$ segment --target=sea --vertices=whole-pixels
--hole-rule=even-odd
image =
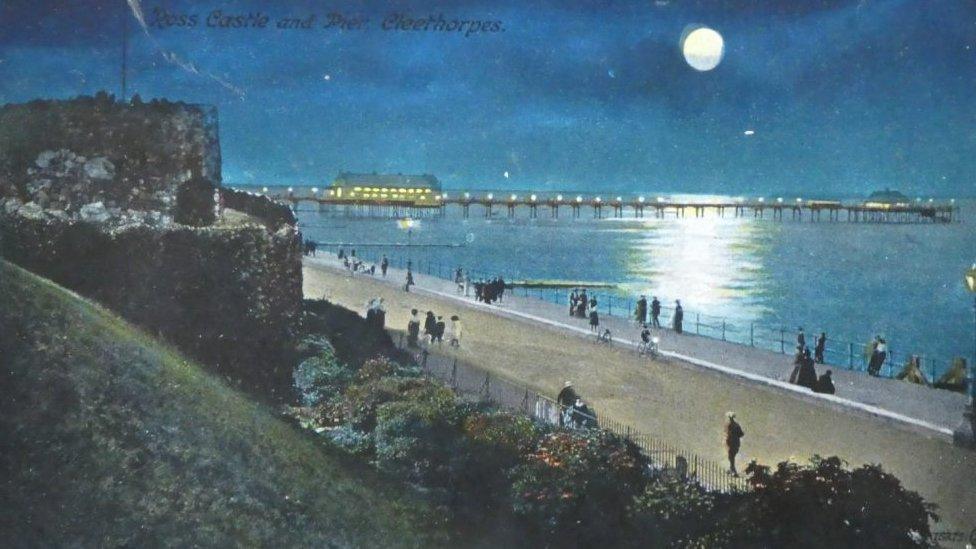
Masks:
[[[414,218],[411,227],[399,219],[355,216],[336,211],[321,211],[312,203],[301,203],[298,216],[303,237],[320,242],[320,250],[356,249],[358,256],[375,263],[385,254],[396,267],[410,261],[415,271],[450,277],[459,266],[474,278],[501,276],[507,281],[571,281],[612,285],[591,289],[599,298],[601,314],[628,315],[640,295],[657,296],[665,306],[664,321],[677,299],[685,309],[685,330],[792,354],[798,329],[803,328],[811,349],[816,335],[826,332],[828,362],[863,370],[865,348],[877,335],[886,339],[891,355],[887,373],[894,373],[910,355],[920,355],[925,373],[934,378],[942,374],[956,357],[974,357],[974,297],[964,286],[964,273],[976,260],[976,200],[958,200],[959,221],[951,223],[875,224],[836,222],[783,219],[736,217],[728,209],[723,218],[710,209],[702,216],[655,218],[649,209],[641,219],[628,209],[622,218],[613,218],[605,207],[603,219],[595,219],[586,206],[574,220],[565,206],[557,219],[550,218],[548,208],[540,207],[534,220],[523,207],[510,219],[505,207],[496,207],[493,217],[485,218],[481,206],[473,206],[467,219],[458,206],[449,206],[442,217]],[[566,305],[569,289],[515,289],[519,292]],[[698,200],[730,198],[697,196]]]

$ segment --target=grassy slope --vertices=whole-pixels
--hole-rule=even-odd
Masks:
[[[428,509],[392,484],[321,445],[180,356],[107,311],[43,279],[0,261],[0,512],[0,539],[17,540],[16,545],[170,545],[359,546],[426,545],[445,541],[429,537]]]

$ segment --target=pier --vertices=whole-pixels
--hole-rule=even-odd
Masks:
[[[959,210],[954,201],[918,200],[906,203],[862,202],[778,197],[768,198],[764,197],[711,200],[674,199],[663,196],[587,194],[555,191],[534,191],[446,190],[438,194],[432,204],[420,205],[410,200],[392,200],[335,198],[315,187],[264,187],[260,193],[290,205],[296,211],[304,204],[309,204],[321,211],[331,211],[342,215],[380,217],[414,217],[419,218],[444,216],[449,207],[459,208],[463,218],[476,217],[490,218],[526,216],[531,219],[568,217],[572,219],[589,218],[664,218],[745,217],[783,221],[914,224],[929,223],[950,223],[959,221]]]

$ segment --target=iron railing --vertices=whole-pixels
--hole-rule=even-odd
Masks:
[[[409,353],[421,368],[424,376],[442,382],[463,398],[488,402],[500,408],[523,414],[548,425],[557,425],[559,416],[563,410],[554,399],[541,394],[525,385],[439,352],[427,346],[411,349],[404,346],[404,336],[402,332],[390,331],[399,348]],[[748,485],[744,478],[730,475],[727,468],[714,461],[683,449],[660,438],[652,436],[594,409],[594,416],[585,416],[600,428],[612,432],[634,443],[648,459],[654,469],[672,473],[713,491],[728,493],[748,490]]]
[[[796,327],[753,322],[733,321],[723,317],[684,310],[683,332],[790,355],[796,351]],[[867,372],[870,358],[869,343],[858,343],[848,339],[839,339],[829,334],[824,351],[824,365],[853,371]],[[951,368],[952,360],[913,353],[894,351],[888,342],[886,358],[878,373],[880,377],[895,378],[914,355],[919,357],[918,363],[930,385]],[[404,269],[410,261],[413,272],[453,281],[456,265],[423,259],[409,260],[401,256],[387,256],[391,267]],[[588,291],[588,297],[597,297],[599,314],[619,318],[634,319],[636,300],[605,292]],[[568,291],[564,289],[529,288],[522,287],[510,292],[568,307]],[[480,279],[489,280],[500,275],[508,282],[519,279],[499,272],[491,273],[477,269],[464,269],[472,282]],[[357,250],[358,256],[365,261],[379,265],[382,254],[371,250]],[[674,300],[664,299],[662,303],[662,327],[668,328],[675,308],[663,304]],[[816,329],[806,331],[807,345],[812,350],[819,333],[826,330]],[[335,253],[341,247],[348,253],[355,245],[330,244],[324,248]]]

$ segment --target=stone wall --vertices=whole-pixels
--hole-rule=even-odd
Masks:
[[[216,109],[212,107],[160,100],[144,103],[136,97],[129,103],[116,102],[112,96],[101,93],[93,97],[81,97],[70,100],[40,100],[22,104],[9,104],[0,108],[0,197],[15,198],[25,204],[35,203],[39,208],[75,216],[83,206],[100,202],[106,210],[156,211],[173,216],[177,188],[195,174],[219,186],[221,179],[221,162]]]

